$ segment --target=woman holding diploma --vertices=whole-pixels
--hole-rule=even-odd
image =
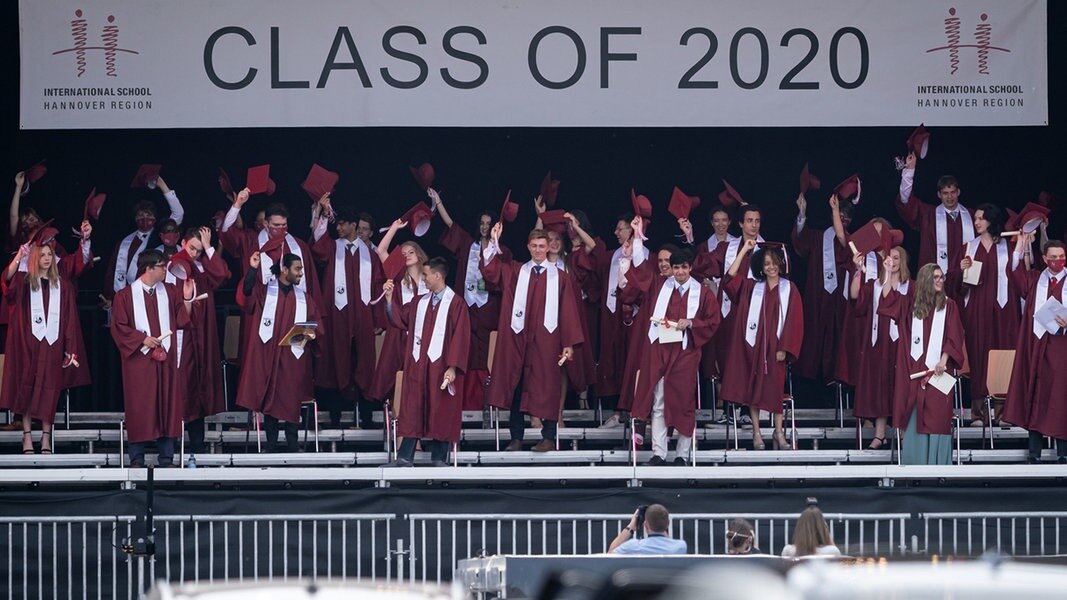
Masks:
[[[945,372],[962,364],[964,349],[963,329],[956,303],[945,296],[945,273],[936,264],[930,263],[920,268],[915,284],[914,294],[909,297],[897,291],[882,297],[877,314],[896,320],[902,341],[897,348],[893,411],[894,426],[904,430],[901,464],[950,464],[952,457],[951,421],[953,409],[952,388],[954,379]]]
[[[986,379],[988,370],[988,355],[990,349],[1011,349],[1015,346],[1021,314],[1019,296],[1009,283],[1010,262],[1008,242],[1000,237],[1004,227],[1004,216],[999,208],[991,204],[982,204],[974,210],[974,228],[978,237],[964,244],[964,255],[959,264],[961,270],[948,272],[947,286],[956,291],[956,297],[962,298],[962,320],[964,325],[967,354],[970,368],[971,425],[980,426],[989,422],[991,415],[986,415],[985,399],[987,395]]]

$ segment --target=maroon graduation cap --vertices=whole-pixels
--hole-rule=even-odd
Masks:
[[[907,139],[906,144],[909,152],[915,154],[918,159],[922,159],[926,157],[928,150],[930,135],[925,128],[923,123],[914,129]]]
[[[277,263],[281,260],[283,252],[285,240],[285,236],[281,236],[276,238],[268,238],[268,239],[259,250],[262,254],[265,254]]]
[[[821,181],[814,175],[810,173],[808,163],[805,163],[799,177],[799,186],[801,194],[806,194],[809,190],[819,190],[821,187]]]
[[[142,164],[139,168],[131,182],[130,188],[142,188],[155,189],[157,180],[160,174],[162,166],[161,164]]]
[[[652,211],[651,201],[644,195],[637,194],[633,188],[631,190],[631,197],[632,207],[635,215],[647,220],[651,217]]]
[[[745,204],[745,202],[738,192],[723,178],[722,182],[725,188],[718,196],[720,204],[726,208],[733,208],[737,206]]]
[[[540,214],[542,225],[546,230],[554,231],[558,233],[562,236],[566,237],[570,225],[570,221],[566,216],[566,211],[558,209],[553,210],[546,210]]]
[[[83,219],[88,219],[99,220],[101,211],[107,196],[103,193],[97,193],[95,186],[90,192],[85,202]]]
[[[32,245],[42,246],[51,245],[55,242],[55,239],[58,235],[58,230],[51,225],[55,219],[49,219],[38,228],[30,238],[28,243]]]
[[[424,235],[428,230],[431,223],[432,211],[424,202],[418,201],[399,219],[407,223],[407,227],[415,236],[420,237]]]
[[[43,177],[47,172],[47,168],[44,164],[43,158],[41,161],[25,170],[24,173],[24,180],[22,189],[20,192],[20,196],[25,196],[29,191],[31,183],[35,183]]]
[[[192,258],[183,248],[171,256],[168,266],[168,271],[176,278],[180,280],[186,280],[194,270]]]
[[[429,163],[424,163],[417,167],[409,167],[409,170],[419,187],[424,191],[431,186],[435,178],[435,172],[433,166]]]
[[[269,176],[270,168],[270,164],[255,166],[248,169],[246,177],[246,186],[249,190],[250,195],[265,193],[271,196],[272,192],[273,182]]]
[[[889,228],[883,225],[881,237],[883,237],[878,249],[883,251],[887,255],[893,247],[900,246],[903,244],[904,238],[904,233],[902,230]]]
[[[853,252],[858,254],[865,255],[869,252],[877,250],[881,248],[883,242],[882,235],[877,229],[875,225],[875,221],[870,221],[849,236],[849,245]],[[883,230],[887,229],[883,223]]]
[[[676,186],[673,189],[671,198],[668,206],[668,210],[676,219],[688,219],[692,210],[700,205],[700,197],[688,196]]]
[[[1019,229],[1026,233],[1031,233],[1039,228],[1042,222],[1047,219],[1050,213],[1050,209],[1037,203],[1027,203],[1019,214],[1016,220]]]
[[[503,202],[500,212],[501,220],[505,222],[512,222],[517,218],[519,207],[517,203],[511,201],[510,198],[511,190],[509,189]]]
[[[219,170],[218,183],[222,192],[227,195],[232,195],[234,191],[231,181],[227,173],[220,167]]]
[[[313,164],[305,179],[301,184],[302,189],[306,192],[313,202],[318,201],[325,193],[332,193],[339,180],[339,174],[328,170],[317,164]]]
[[[550,170],[541,183],[539,192],[546,207],[550,208],[554,206],[557,198],[560,181],[552,179],[552,174]]]
[[[789,274],[789,262],[787,249],[785,244],[781,242],[765,241],[757,242],[758,247],[764,250],[773,250],[779,252],[783,262],[782,274],[787,275]]]
[[[858,174],[853,174],[844,180],[836,186],[833,191],[839,200],[843,201],[852,197],[851,201],[854,205],[859,203],[861,195],[861,181]]]
[[[402,244],[393,249],[383,263],[383,270],[385,275],[388,280],[396,279],[403,271],[405,267],[405,258],[402,252]]]

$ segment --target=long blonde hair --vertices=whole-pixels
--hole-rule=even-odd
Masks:
[[[944,291],[935,291],[933,283],[933,278],[935,271],[942,271],[936,263],[929,263],[920,268],[916,281],[915,301],[913,307],[913,316],[921,320],[930,315],[932,311],[944,309],[947,301]]]
[[[895,246],[890,250],[890,254],[894,251],[898,252],[900,258],[899,263],[899,283],[903,284],[909,281],[911,278],[910,270],[908,264],[909,257],[907,252],[902,246]],[[885,269],[881,261],[878,262],[878,276],[880,281],[884,281],[886,277]]]
[[[414,241],[407,241],[401,244],[401,249],[405,246],[411,247],[415,254],[417,259],[417,265],[421,271],[421,267],[428,261],[428,256],[418,243]],[[411,277],[406,266],[402,280],[402,284],[407,286],[411,291],[417,291],[418,287],[417,281]]]
[[[56,259],[54,250],[49,246],[40,246],[34,243],[30,249],[27,261],[27,277],[31,290],[35,292],[41,290],[41,277],[48,278],[50,287],[58,289],[60,283]],[[47,249],[52,256],[52,260],[51,264],[47,270],[43,272],[40,267],[40,260],[43,253]]]

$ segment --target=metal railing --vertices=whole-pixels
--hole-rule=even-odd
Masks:
[[[927,554],[963,556],[977,556],[990,549],[1014,556],[1034,556],[1061,555],[1067,552],[1067,536],[1061,537],[1061,525],[1067,517],[1067,512],[939,512],[920,514],[924,546],[921,550]]]
[[[562,554],[585,555],[607,552],[611,542],[631,518],[629,514],[409,514],[409,581],[438,582],[450,580],[459,560],[480,555],[509,554]],[[707,514],[671,514],[671,536],[687,541],[690,554],[726,553],[726,531],[731,518],[745,518],[752,522],[756,532],[756,545],[764,552],[777,555],[790,541],[798,513]],[[904,526],[911,515],[907,513],[857,514],[823,514],[830,526],[832,535],[842,552],[855,556],[880,556],[902,554],[906,551]]]

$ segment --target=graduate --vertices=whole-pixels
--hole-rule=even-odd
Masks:
[[[901,464],[950,464],[952,459],[952,438],[951,433],[954,402],[951,389],[944,393],[929,381],[963,364],[964,352],[964,335],[958,307],[954,301],[946,296],[944,271],[936,264],[930,263],[919,269],[912,295],[907,296],[899,290],[883,296],[877,313],[897,321],[902,342],[898,344],[896,358],[884,366],[888,369],[895,365],[893,425],[904,432],[901,453]]]
[[[644,271],[636,270],[625,274],[626,287],[634,285],[644,289],[643,305],[650,308],[646,313],[649,325],[642,323],[641,333],[648,341],[634,397],[633,413],[637,418],[648,419],[651,415],[653,456],[649,465],[665,465],[667,456],[668,428],[676,429],[678,437],[675,465],[686,465],[693,441],[701,349],[713,336],[720,322],[721,316],[715,295],[691,276],[690,254],[683,250],[670,255],[671,276],[648,277]],[[669,337],[670,329],[681,334],[679,341]],[[635,250],[643,246],[639,235],[635,240]]]
[[[9,312],[9,329],[5,344],[6,359],[0,401],[0,407],[22,416],[21,425],[23,433],[22,448],[25,454],[35,453],[31,433],[32,420],[41,421],[41,454],[52,454],[52,432],[60,391],[65,388],[66,369],[85,370],[85,383],[88,384],[88,363],[77,313],[75,288],[68,277],[60,273],[53,247],[33,241],[21,246],[4,272],[3,289]],[[25,260],[27,267],[22,273],[18,266]]]
[[[304,272],[303,261],[294,254],[286,253],[272,263],[272,278],[265,284],[259,271],[262,265],[262,256],[282,241],[276,238],[261,252],[254,252],[249,259],[249,268],[238,291],[237,300],[251,325],[245,346],[246,356],[241,368],[237,394],[237,405],[251,411],[264,413],[268,453],[278,450],[279,427],[284,428],[288,452],[298,452],[297,436],[301,405],[314,399],[312,380],[312,353],[318,349],[315,331],[295,336],[288,345],[279,345],[296,323],[322,323],[321,312],[315,298],[300,287]]]
[[[502,221],[492,226],[490,243],[482,252],[481,271],[489,288],[502,291],[502,304],[493,372],[488,391],[488,403],[498,408],[510,410],[509,427],[511,438],[507,451],[522,450],[525,428],[524,413],[542,420],[542,439],[532,450],[542,452],[555,449],[560,391],[562,387],[563,363],[573,358],[575,346],[583,342],[579,311],[571,286],[575,285],[570,275],[547,261],[548,237],[544,230],[530,231],[527,247],[532,259],[524,263],[503,261],[499,256],[500,238],[503,231]]]
[[[394,466],[412,466],[417,442],[425,437],[431,440],[424,448],[429,448],[434,466],[446,466],[451,445],[459,441],[462,418],[462,406],[457,394],[469,358],[470,328],[467,306],[455,292],[446,286],[448,267],[444,258],[434,257],[422,266],[428,292],[416,301],[394,306],[393,280],[384,282],[387,315],[391,326],[404,329],[407,333],[403,367],[404,377],[398,408],[397,436],[402,439]]]
[[[188,386],[184,418],[190,439],[191,451],[206,452],[204,418],[226,411],[226,400],[223,390],[221,355],[215,293],[232,275],[222,255],[212,245],[212,230],[207,227],[191,227],[186,230],[178,252],[169,258],[165,282],[176,286],[191,278],[194,284],[194,300],[190,313],[191,328],[176,332],[178,344],[188,348]],[[182,344],[186,335],[190,338],[188,345]]]
[[[130,467],[145,467],[145,444],[151,441],[157,441],[158,467],[174,466],[174,445],[181,434],[188,384],[188,356],[190,345],[190,337],[174,335],[190,327],[190,314],[195,295],[194,279],[186,279],[180,287],[165,283],[166,263],[161,251],[150,249],[140,253],[137,260],[137,278],[116,293],[113,301],[111,331],[121,358],[127,436],[129,441]]]
[[[1067,464],[1067,371],[1064,360],[1067,355],[1067,320],[1061,315],[1051,319],[1039,318],[1039,310],[1054,299],[1062,305],[1065,300],[1063,292],[1067,255],[1063,241],[1051,240],[1045,244],[1043,255],[1046,268],[1042,270],[1028,270],[1023,265],[1023,252],[1033,240],[1033,234],[1022,234],[1017,239],[1012,260],[1011,281],[1018,295],[1026,301],[1016,346],[1015,362],[1004,407],[1003,420],[1029,430],[1029,462],[1039,464],[1045,435],[1055,439],[1058,462]]]
[[[761,246],[753,239],[745,239],[737,260],[733,262],[724,279],[723,287],[736,312],[732,334],[731,351],[727,356],[722,386],[722,399],[749,407],[753,423],[753,448],[760,450],[765,448],[759,424],[759,410],[766,410],[773,415],[774,428],[773,441],[775,449],[789,448],[783,429],[783,395],[788,363],[795,360],[800,350],[804,333],[801,297],[795,286],[783,274],[785,264],[784,249],[780,244],[765,243]],[[748,264],[753,278],[749,278],[739,270],[742,264]],[[751,252],[751,260],[744,259]]]

